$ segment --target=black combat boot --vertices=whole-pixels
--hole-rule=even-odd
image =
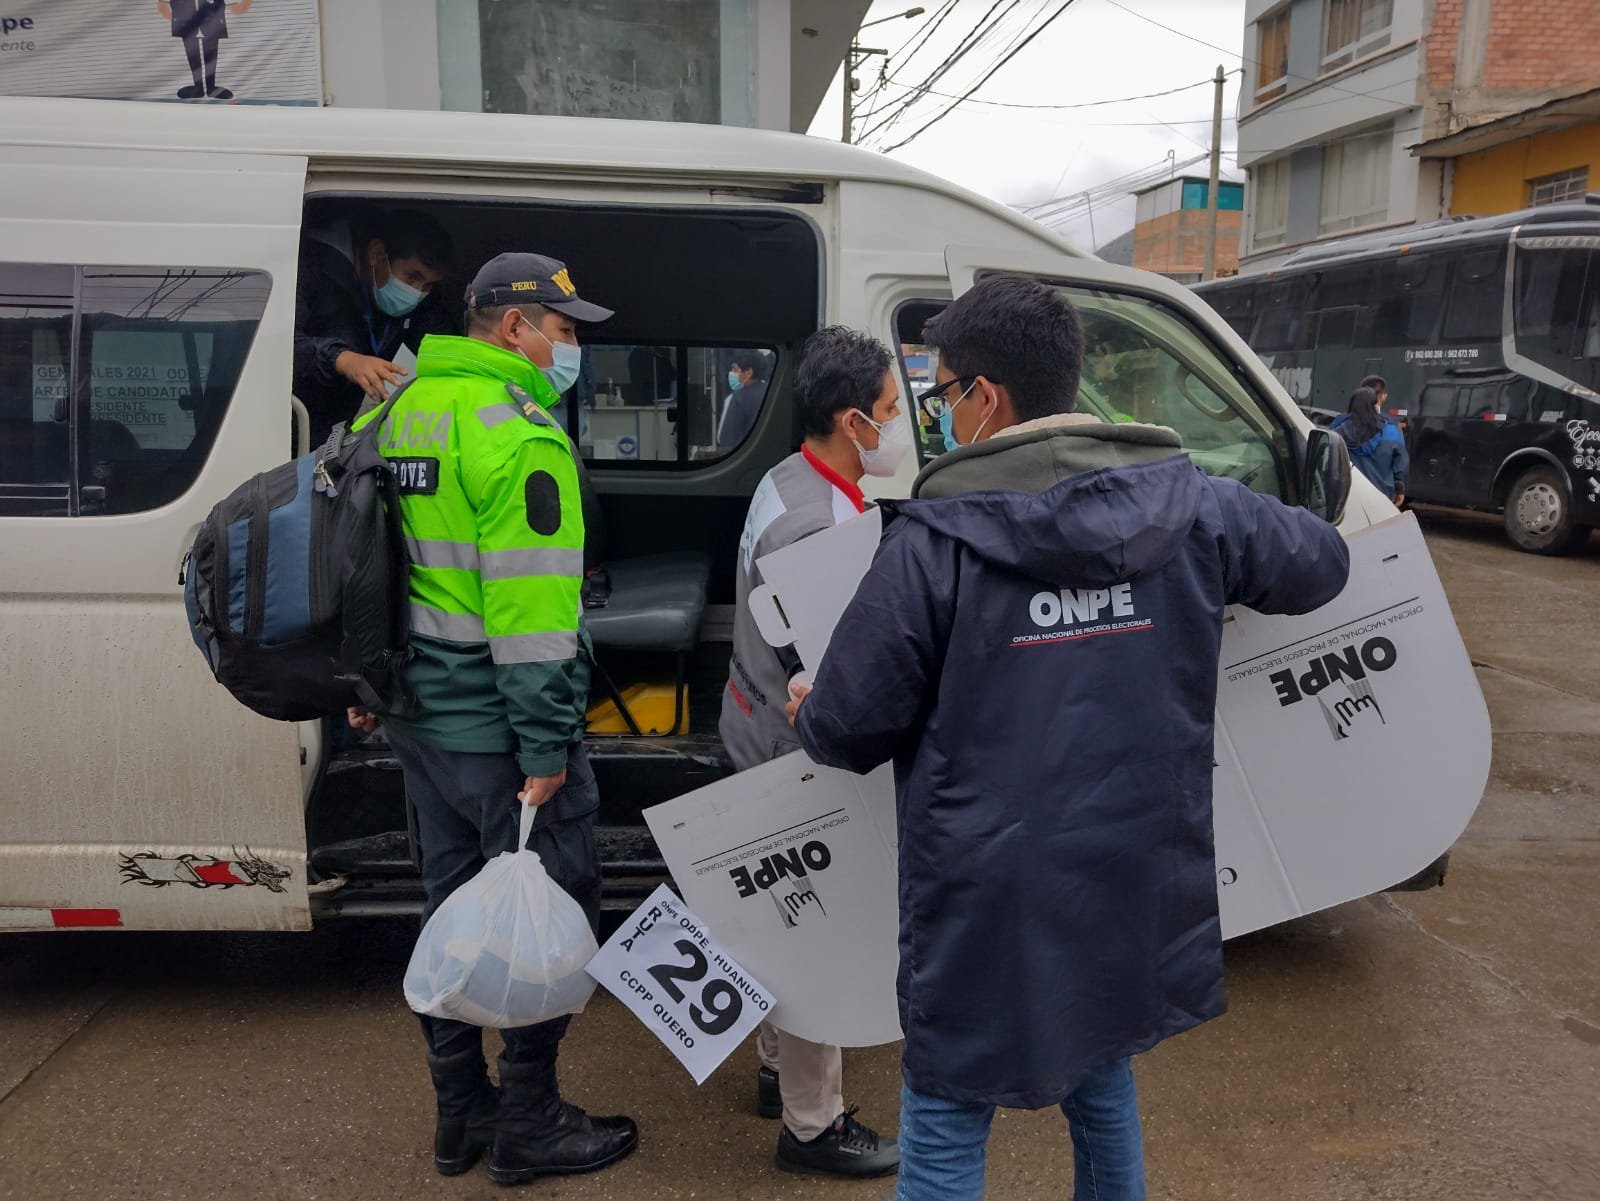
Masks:
[[[437,1099],[437,1120],[435,1138],[435,1167],[440,1174],[453,1177],[469,1170],[494,1141],[499,1098],[487,1075],[481,1050],[471,1049],[447,1057],[427,1056]]]
[[[526,1183],[541,1176],[584,1173],[604,1167],[631,1153],[639,1142],[634,1120],[623,1116],[591,1118],[580,1108],[562,1101],[557,1088],[555,1047],[547,1055],[534,1062],[514,1063],[500,1057],[500,1116],[489,1159],[488,1176],[497,1183],[507,1185]]]

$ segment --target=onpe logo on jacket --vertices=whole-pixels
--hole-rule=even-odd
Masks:
[[[1080,589],[1063,588],[1055,591],[1042,591],[1033,595],[1029,603],[1029,615],[1033,625],[1044,632],[1015,635],[1010,643],[1014,648],[1065,643],[1092,636],[1135,632],[1154,628],[1154,620],[1139,617],[1131,583],[1121,583],[1108,588]]]

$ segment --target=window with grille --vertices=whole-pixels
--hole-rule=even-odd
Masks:
[[[1394,0],[1329,0],[1324,35],[1322,73],[1336,70],[1387,46],[1390,42]]]
[[[1529,181],[1529,206],[1535,206],[1584,200],[1588,190],[1588,169],[1585,167],[1536,178]]]

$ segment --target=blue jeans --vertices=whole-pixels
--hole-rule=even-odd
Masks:
[[[1093,1073],[1061,1104],[1074,1145],[1075,1173],[1073,1201],[1145,1201],[1146,1195],[1140,1118],[1130,1061],[1124,1057]],[[987,1104],[957,1101],[916,1092],[903,1086],[899,1136],[902,1155],[896,1201],[980,1201],[984,1194],[985,1150],[995,1107]]]

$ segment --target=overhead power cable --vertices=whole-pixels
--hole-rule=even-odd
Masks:
[[[1257,67],[1261,65],[1259,61],[1237,51],[1219,46],[1165,24],[1116,0],[1104,0],[1110,5],[1126,13],[1175,35]],[[1401,102],[1382,99],[1369,94],[1339,87],[1331,83],[1324,83],[1318,77],[1309,77],[1287,71],[1283,77],[1309,83],[1320,83],[1327,89],[1340,92],[1348,96],[1370,99],[1393,105],[1398,109],[1415,108],[1415,102]]]
[[[1032,31],[1013,46],[1008,52],[959,98],[917,129],[911,134],[890,146],[884,148],[884,153],[890,153],[903,147],[934,126],[973,94],[1071,7],[1076,0],[1065,0]]]
[[[973,27],[963,34],[957,44],[932,70],[916,89],[931,88],[964,57],[978,46],[992,31],[991,18],[1006,0],[995,0]],[[864,129],[858,140],[863,141],[881,131],[885,132],[905,116],[921,96],[915,95],[902,99],[895,108],[871,128]],[[1003,19],[1016,9],[1020,0],[1012,0],[1010,5],[995,23]]]

